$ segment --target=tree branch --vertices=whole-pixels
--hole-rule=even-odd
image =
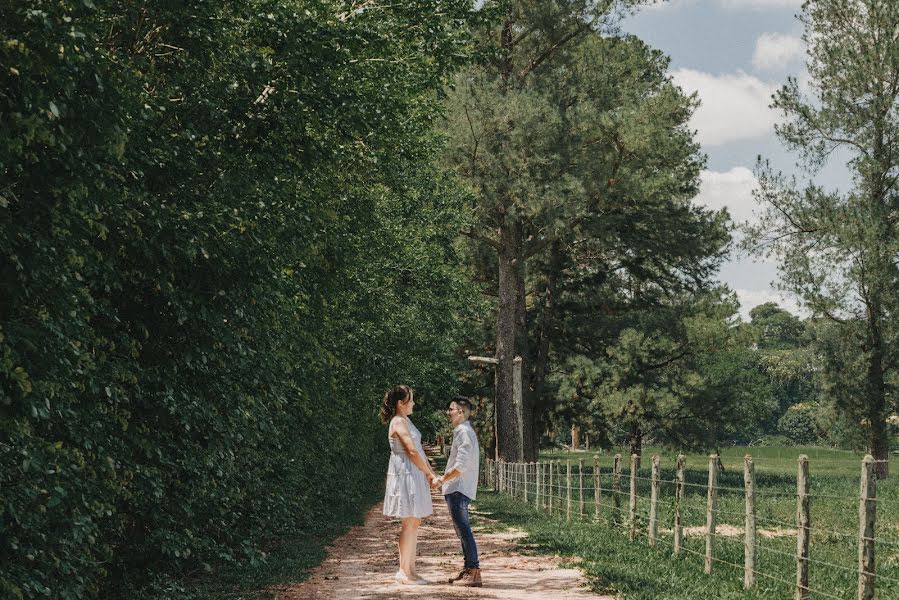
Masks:
[[[498,251],[501,249],[500,242],[488,236],[479,233],[473,230],[460,230],[460,234],[475,240],[482,242],[491,246]]]
[[[519,73],[519,79],[523,79],[531,72],[552,56],[555,52],[567,43],[579,35],[591,29],[588,23],[584,23],[576,27],[571,31],[563,36],[549,47],[532,59],[530,63]]]

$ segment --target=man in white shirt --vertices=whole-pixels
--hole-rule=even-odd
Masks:
[[[461,542],[464,558],[464,569],[455,577],[449,579],[449,583],[471,587],[481,587],[482,583],[478,557],[477,546],[472,533],[469,520],[469,504],[476,496],[479,468],[479,447],[476,434],[468,420],[471,412],[471,401],[467,398],[458,395],[451,401],[447,413],[453,427],[453,441],[444,476],[434,479],[435,485],[442,485],[442,491],[451,515],[456,533]]]

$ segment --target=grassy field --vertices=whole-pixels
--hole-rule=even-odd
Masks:
[[[703,574],[705,539],[708,455],[687,456],[685,500],[682,512],[686,534],[684,554],[678,559],[672,558],[674,505],[674,455],[649,447],[637,473],[637,539],[631,542],[627,536],[629,461],[622,463],[621,512],[616,514],[611,475],[612,455],[607,452],[600,454],[600,517],[594,515],[591,453],[546,453],[540,460],[572,461],[573,519],[569,524],[564,517],[566,487],[557,487],[554,494],[561,497],[562,515],[551,516],[534,509],[532,495],[529,505],[500,494],[479,495],[478,509],[530,532],[533,542],[546,551],[579,556],[598,590],[617,590],[626,598],[687,598],[697,593],[720,598],[785,598],[793,596],[796,567],[796,475],[798,454],[809,455],[811,490],[811,515],[810,586],[812,598],[855,598],[857,583],[860,455],[821,448],[731,448],[721,453],[724,470],[719,477],[716,548],[713,575]],[[877,598],[899,598],[899,460],[891,461],[892,478],[879,482],[877,494]],[[755,466],[758,539],[757,588],[749,592],[742,590],[744,497],[743,488],[743,455],[752,453]],[[659,503],[659,539],[657,548],[650,548],[646,537],[650,491],[650,456],[657,451],[662,458]],[[585,515],[579,517],[578,460],[585,460]]]

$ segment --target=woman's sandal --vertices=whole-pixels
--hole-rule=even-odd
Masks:
[[[431,583],[430,581],[420,577],[413,578],[409,578],[402,570],[398,570],[393,579],[399,584],[412,585],[427,585]]]

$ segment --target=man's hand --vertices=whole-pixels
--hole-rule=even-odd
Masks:
[[[436,489],[442,485],[443,481],[441,477],[433,476],[434,477],[430,477],[430,486],[432,489]]]

